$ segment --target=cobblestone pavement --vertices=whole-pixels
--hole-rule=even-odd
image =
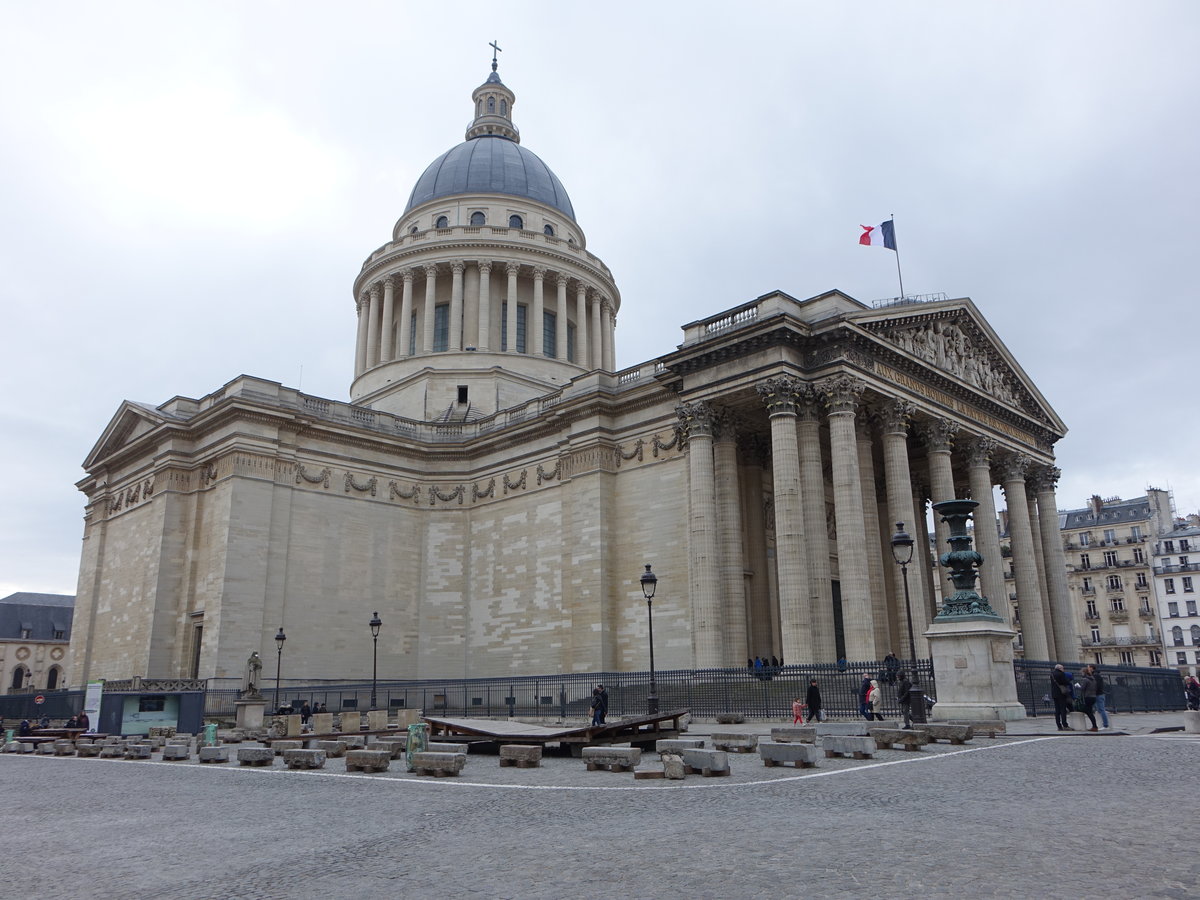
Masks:
[[[967,747],[932,745],[918,754],[882,750],[875,761],[823,760],[817,769],[764,768],[756,755],[731,755],[732,777],[635,782],[630,774],[586,771],[581,760],[548,757],[540,769],[499,768],[496,756],[473,756],[458,779],[414,778],[400,769],[377,776],[345,773],[341,760],[312,773],[206,764],[0,755],[0,783],[4,789],[0,878],[11,894],[46,898],[355,898],[427,896],[498,898],[988,897],[1195,898],[1200,862],[1183,825],[1194,806],[1200,739],[1177,734],[1127,737],[1084,736],[978,739]]]

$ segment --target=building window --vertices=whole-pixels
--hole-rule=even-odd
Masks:
[[[32,629],[28,628],[20,628],[20,639],[24,640],[28,640],[32,638]]]
[[[557,354],[557,315],[555,312],[544,310],[543,315],[543,341],[542,354],[547,357],[554,358]]]
[[[1172,540],[1165,540],[1164,543],[1164,553],[1175,553],[1174,541]]]
[[[1080,557],[1080,565],[1082,570],[1088,570],[1091,568],[1090,561],[1090,555],[1086,553],[1082,553]]]
[[[19,690],[23,687],[27,673],[23,666],[19,666],[14,670],[10,684],[13,690]]]
[[[445,352],[448,348],[449,326],[449,304],[437,304],[434,310],[434,336],[433,351],[438,352]]]
[[[57,629],[53,631],[53,640],[61,640],[65,639],[65,631]]]
[[[418,233],[419,229],[417,225],[412,225],[409,231],[409,235],[414,235]]]
[[[1164,581],[1164,586],[1166,594],[1172,594],[1176,593],[1174,578],[1165,578]]]
[[[470,223],[473,226],[481,226],[486,224],[486,217],[484,213],[480,211],[476,211],[471,214]]]
[[[468,403],[468,385],[457,385],[457,404],[464,405]]]
[[[1142,537],[1141,529],[1139,525],[1132,525],[1131,528],[1131,538],[1136,541],[1141,539]]]
[[[523,229],[524,226],[522,217],[514,214],[509,216],[509,228]]]
[[[1200,646],[1200,625],[1193,625],[1190,630],[1191,639],[1194,646]]]
[[[1197,602],[1194,600],[1188,600],[1186,603],[1186,608],[1188,616],[1197,616]]]
[[[1108,543],[1115,543],[1116,539],[1115,529],[1104,529],[1104,541]]]
[[[1121,588],[1122,584],[1120,576],[1116,575],[1109,575],[1107,578],[1107,585],[1109,589],[1117,590]]]
[[[1103,664],[1103,654],[1097,651],[1094,655],[1094,662],[1098,665]]]
[[[1111,611],[1118,612],[1124,611],[1125,607],[1124,606],[1123,598],[1119,597],[1111,599]]]
[[[1119,653],[1121,665],[1130,666],[1134,666],[1134,659],[1132,651],[1120,651]]]
[[[576,362],[576,326],[572,323],[568,323],[567,332],[567,360],[571,362]]]
[[[1177,652],[1176,656],[1177,664],[1183,665],[1187,665],[1187,659],[1186,652]]]
[[[1174,626],[1171,630],[1172,640],[1173,646],[1184,646],[1183,630],[1181,626]]]
[[[1177,602],[1172,601],[1167,603],[1168,609],[1168,617],[1179,617],[1179,607]]]
[[[1095,599],[1089,599],[1086,604],[1087,609],[1086,614],[1088,618],[1098,618],[1099,616]]]
[[[1105,566],[1116,566],[1118,563],[1116,551],[1104,551],[1104,562]]]
[[[1136,580],[1136,587],[1140,589],[1146,588],[1149,586],[1144,573],[1138,573]]]
[[[60,669],[56,666],[49,670],[47,677],[46,690],[57,690],[60,673]]]
[[[1091,532],[1084,532],[1079,535],[1080,545],[1084,547],[1090,546],[1091,542]]]
[[[1150,660],[1150,665],[1153,666],[1158,667],[1163,665],[1161,652],[1156,650],[1149,650]]]
[[[1182,570],[1186,570],[1184,567],[1188,566],[1189,562],[1187,555],[1181,555],[1179,558],[1179,564]]]
[[[553,226],[549,224],[545,224],[543,230],[546,235],[550,236],[554,236],[555,232]]]
[[[500,108],[501,115],[507,115],[507,104],[506,100],[502,99],[501,101]]]
[[[442,229],[447,228],[449,225],[447,216],[438,216],[435,223],[435,228]]]
[[[1135,547],[1133,551],[1133,559],[1136,564],[1144,564],[1145,560],[1143,550],[1139,547]]]
[[[1098,644],[1101,639],[1100,635],[1100,631],[1098,627],[1092,627],[1090,630],[1091,636],[1091,640],[1093,644]]]
[[[1094,591],[1090,577],[1084,577],[1082,580],[1082,591],[1085,593],[1093,593]]]
[[[527,306],[518,303],[517,310],[517,323],[516,352],[526,353],[526,318]],[[501,348],[506,351],[509,349],[508,328],[508,300],[501,302]]]
[[[1192,576],[1182,576],[1182,585],[1184,593],[1189,593],[1194,591],[1193,587]]]
[[[487,109],[488,113],[495,113],[495,97],[488,97],[487,102]]]
[[[1180,539],[1180,549],[1182,552],[1186,552],[1190,551],[1190,543],[1188,539]]]

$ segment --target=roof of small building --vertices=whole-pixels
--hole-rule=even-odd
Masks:
[[[1060,528],[1065,530],[1146,521],[1151,519],[1151,508],[1148,495],[1128,500],[1115,499],[1104,502],[1097,517],[1091,507],[1060,511]]]
[[[18,592],[0,599],[0,639],[45,641],[56,640],[66,641],[70,639],[75,595],[68,595],[27,592]],[[62,638],[55,638],[55,632],[62,632]],[[22,638],[22,632],[30,632],[27,638]]]

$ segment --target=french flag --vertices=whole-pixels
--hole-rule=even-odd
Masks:
[[[894,221],[888,220],[877,226],[870,226],[862,225],[863,233],[859,239],[859,244],[869,246],[879,246],[896,251]]]

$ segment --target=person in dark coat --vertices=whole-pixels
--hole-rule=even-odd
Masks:
[[[1056,725],[1058,730],[1073,730],[1069,724],[1067,716],[1072,706],[1072,696],[1071,681],[1062,664],[1057,664],[1051,672],[1050,694],[1055,708]]]
[[[1091,725],[1089,731],[1094,732],[1098,731],[1097,723],[1094,713],[1096,698],[1096,685],[1089,666],[1084,666],[1076,677],[1074,684],[1084,705],[1083,711],[1089,720]]]
[[[860,710],[860,714],[870,722],[873,718],[868,707],[868,695],[870,691],[872,678],[868,675],[864,675],[859,690],[858,695]]]
[[[912,727],[912,716],[911,703],[913,699],[912,683],[904,669],[897,672],[897,699],[903,716],[904,728],[908,729]]]
[[[81,712],[77,718],[77,727],[84,729],[85,731],[90,731],[90,719],[86,712]]]
[[[605,724],[609,705],[609,698],[608,693],[603,684],[597,684],[597,688],[599,692],[601,701],[600,720],[600,724]]]
[[[592,713],[591,725],[595,726],[602,723],[602,701],[598,685],[593,690],[590,706]]]
[[[312,710],[308,701],[304,701],[301,706],[300,713],[302,724],[306,725],[311,717]]]
[[[807,708],[809,723],[819,721],[821,717],[822,701],[817,679],[811,680],[806,693],[805,704]]]

